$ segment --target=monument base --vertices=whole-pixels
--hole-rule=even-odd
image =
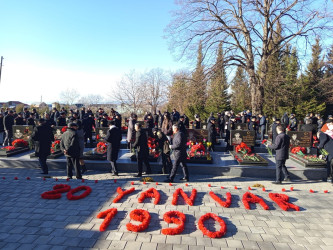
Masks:
[[[235,151],[230,151],[230,153],[238,163],[240,165],[249,165],[264,166],[268,166],[268,161],[261,156],[257,154],[254,154],[254,155],[257,160],[252,160],[246,157],[245,154],[238,153]]]

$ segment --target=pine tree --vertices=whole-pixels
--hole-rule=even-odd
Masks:
[[[186,113],[191,117],[193,118],[194,114],[199,114],[203,117],[205,117],[205,105],[207,97],[206,92],[207,87],[207,83],[206,78],[204,72],[204,67],[202,63],[203,61],[202,47],[202,43],[200,42],[199,44],[196,68],[192,75],[192,80],[189,85],[188,93],[190,94],[187,101],[188,101],[189,105],[188,105]]]
[[[222,44],[221,42],[219,45],[216,62],[212,71],[212,76],[210,82],[206,104],[206,113],[212,113],[216,114],[218,112],[228,110],[230,109],[230,105],[228,93],[227,94],[228,84],[225,69],[224,62],[224,58]]]
[[[326,59],[324,63],[325,64],[324,75],[322,80],[320,83],[321,94],[327,103],[333,104],[333,46],[332,44],[326,56]]]
[[[237,113],[251,108],[251,96],[249,82],[246,74],[244,69],[238,65],[235,76],[232,81],[231,84],[231,107],[233,111]]]

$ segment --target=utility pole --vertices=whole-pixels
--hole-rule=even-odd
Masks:
[[[2,70],[3,60],[4,59],[2,55],[1,57],[0,66],[0,84],[1,82],[1,74]]]

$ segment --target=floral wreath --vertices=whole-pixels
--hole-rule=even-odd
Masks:
[[[12,146],[16,147],[14,148],[21,147],[28,147],[29,143],[28,145],[28,142],[22,139],[17,139],[12,142]]]
[[[132,211],[131,210],[130,217],[133,221],[134,220],[142,222],[140,225],[134,225],[131,223],[126,224],[126,227],[128,231],[136,232],[140,232],[145,230],[148,228],[151,218],[150,213],[146,210],[140,209],[136,209]]]
[[[41,197],[44,199],[58,199],[62,197],[61,193],[63,193],[67,192],[71,190],[71,186],[64,184],[58,184],[54,186],[52,191],[48,191],[41,194]]]
[[[230,192],[227,192],[226,195],[226,201],[224,201],[217,196],[214,192],[210,191],[209,194],[213,200],[214,200],[219,203],[222,207],[226,207],[226,208],[230,207],[232,201],[232,197]]]
[[[273,193],[269,193],[269,196],[282,210],[287,211],[289,209],[293,209],[297,211],[300,211],[300,208],[298,206],[288,202],[289,201],[289,197],[287,195],[283,194]]]
[[[180,195],[181,195],[186,203],[187,204],[191,206],[193,206],[194,202],[197,192],[197,190],[196,189],[192,189],[192,192],[190,197],[180,188],[179,188],[174,192],[172,201],[172,205],[177,205],[178,197]]]
[[[107,144],[103,142],[99,142],[96,147],[97,148],[97,152],[102,154],[106,153],[107,149]]]
[[[135,191],[135,188],[133,187],[127,190],[123,191],[120,186],[119,188],[118,186],[117,191],[118,194],[117,197],[111,202],[116,203],[121,200],[124,196],[131,193]]]
[[[78,200],[86,197],[91,193],[92,189],[88,186],[80,186],[76,188],[71,190],[67,193],[67,198],[70,200]],[[80,195],[73,195],[73,194],[78,192],[84,190],[86,191],[84,192]]]
[[[227,228],[226,224],[223,219],[220,218],[220,217],[213,213],[208,213],[202,216],[201,216],[198,222],[199,229],[201,230],[203,234],[211,238],[221,238],[226,233],[227,229]],[[213,219],[219,223],[221,227],[219,231],[212,232],[205,227],[204,222],[209,219]]]
[[[153,187],[149,189],[141,193],[141,194],[138,199],[138,202],[141,203],[147,198],[155,198],[154,203],[156,206],[159,203],[160,199],[160,195],[158,191],[154,188]]]
[[[108,226],[114,217],[117,213],[117,209],[116,208],[112,208],[110,209],[109,209],[99,213],[97,216],[97,218],[104,218],[104,220],[102,224],[100,226],[100,230],[101,232],[105,231]]]
[[[263,199],[249,192],[246,192],[243,196],[242,200],[244,205],[245,209],[249,209],[250,211],[250,204],[248,203],[258,203],[262,206],[264,210],[269,210],[269,206],[265,203]]]
[[[163,217],[164,221],[168,223],[169,224],[173,223],[178,225],[178,227],[172,228],[166,228],[161,230],[162,234],[167,235],[175,235],[179,234],[183,232],[185,227],[185,223],[186,217],[184,213],[177,211],[168,211],[170,212],[166,212]]]

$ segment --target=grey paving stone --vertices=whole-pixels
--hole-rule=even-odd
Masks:
[[[236,240],[226,239],[227,244],[230,249],[230,247],[233,248],[243,248],[243,246],[242,241],[238,240]]]
[[[143,242],[140,242],[128,241],[126,244],[124,249],[128,250],[137,249],[141,249],[142,243]]]
[[[144,250],[144,249],[151,250],[156,250],[157,248],[158,243],[157,245],[157,243],[147,242],[143,242],[141,246],[141,249]]]
[[[126,241],[113,240],[109,246],[108,250],[109,249],[124,249],[126,244]]]
[[[157,243],[157,250],[172,250],[173,248],[173,246],[171,245],[161,243]]]

